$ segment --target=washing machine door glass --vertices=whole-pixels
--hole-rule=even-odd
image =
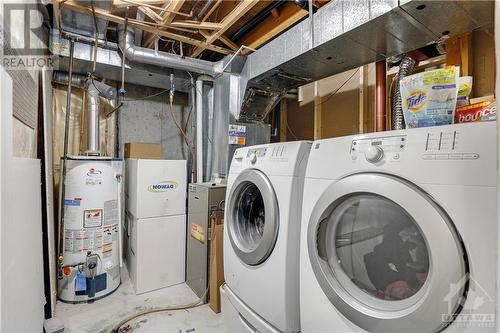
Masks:
[[[335,307],[348,319],[358,326],[369,331],[382,332],[407,330],[411,322],[413,331],[426,332],[439,331],[451,323],[454,317],[461,309],[460,305],[467,293],[467,284],[463,282],[468,273],[467,255],[452,222],[442,208],[420,188],[400,178],[379,174],[359,174],[342,179],[328,188],[315,206],[308,227],[308,248],[310,261],[319,285]]]
[[[229,196],[228,217],[227,225],[230,237],[231,244],[238,257],[244,262],[249,265],[257,265],[265,261],[272,252],[277,236],[279,224],[278,215],[278,209],[276,197],[270,181],[262,172],[255,170],[246,170],[239,175],[235,181]]]

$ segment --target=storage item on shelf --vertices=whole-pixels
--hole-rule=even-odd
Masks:
[[[125,143],[124,154],[124,158],[147,159],[163,159],[162,145],[157,143]]]
[[[457,106],[457,107],[464,106],[470,104],[469,101],[469,96],[472,90],[473,79],[472,76],[462,76],[464,77],[459,77],[458,82]]]
[[[404,116],[407,128],[413,128],[452,124],[457,101],[457,85],[459,73],[459,67],[455,66],[449,66],[444,68],[418,73],[401,79],[400,84],[400,90],[402,95]]]
[[[455,123],[475,122],[480,121],[496,121],[496,114],[497,104],[495,98],[491,98],[474,104],[458,107],[455,112]]]

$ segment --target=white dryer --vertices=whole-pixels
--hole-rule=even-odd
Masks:
[[[232,161],[228,178],[225,215],[224,242],[224,271],[226,284],[223,288],[224,299],[228,299],[232,308],[230,312],[223,306],[224,315],[230,332],[253,331],[300,332],[299,313],[299,248],[303,182],[307,160],[311,146],[311,142],[288,142],[247,147],[236,150]]]
[[[496,123],[490,122],[465,124],[378,133],[317,141],[313,143],[306,172],[301,240],[300,304],[302,332],[468,332],[495,332],[495,322],[497,230],[496,217]]]

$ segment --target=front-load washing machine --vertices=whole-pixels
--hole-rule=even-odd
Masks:
[[[300,305],[302,332],[488,332],[495,332],[496,266],[497,240],[496,207],[496,123],[491,122],[463,124],[377,133],[315,141],[311,150],[305,180],[301,243]]]
[[[226,284],[223,288],[223,294],[233,308],[223,310],[229,332],[253,331],[300,332],[299,297],[299,248],[303,182],[308,157],[311,146],[311,142],[288,142],[241,148],[236,151],[233,157],[228,178],[225,215],[224,242],[224,272]]]

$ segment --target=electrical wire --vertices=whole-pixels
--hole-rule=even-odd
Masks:
[[[327,96],[325,100],[324,100],[319,104],[321,105],[325,103],[345,86],[359,71],[359,66],[358,68],[334,91]]]
[[[195,160],[195,156],[194,149],[189,140],[186,134],[177,120],[177,119],[175,116],[173,109],[173,104],[171,100],[169,104],[170,105],[170,109],[172,120],[173,118],[174,123],[180,132],[183,137],[184,141],[190,152],[192,160],[193,161]]]
[[[193,308],[198,306],[203,305],[209,289],[207,288],[204,293],[200,298],[193,302],[188,304],[162,307],[141,311],[126,318],[121,321],[112,329],[111,333],[120,333],[121,328],[126,324],[131,321],[142,316],[155,313],[172,311],[177,310],[183,310]]]
[[[130,99],[123,99],[123,102],[139,101],[144,100],[155,97],[161,95],[170,91],[170,89],[165,89],[157,93],[143,97],[136,98]]]
[[[286,126],[288,130],[292,135],[297,142],[298,138],[292,130],[289,125],[288,121],[286,121]]]

